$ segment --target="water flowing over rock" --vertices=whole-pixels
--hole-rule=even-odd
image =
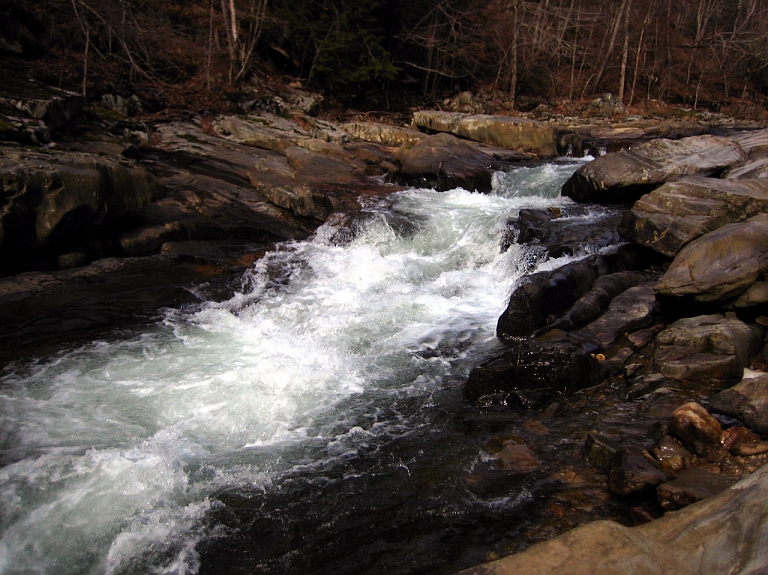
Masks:
[[[768,301],[768,284],[765,275],[768,270],[768,214],[758,214],[745,222],[726,225],[693,241],[681,250],[656,288],[661,295],[678,297],[687,296],[701,302],[732,301],[735,307],[748,307]]]
[[[490,156],[478,151],[472,146],[449,134],[440,134],[425,138],[401,155],[401,166],[400,178],[403,182],[414,186],[431,187],[443,191],[459,187],[472,191],[490,192],[492,188],[491,168],[495,162]]]
[[[566,144],[561,142],[566,131],[538,121],[520,118],[502,116],[476,115],[449,112],[427,111],[418,111],[413,114],[413,121],[416,126],[438,132],[446,132],[461,137],[509,149],[533,153],[543,157],[554,157],[561,153],[565,153]]]
[[[749,325],[735,318],[727,318],[717,314],[678,320],[660,333],[656,339],[656,348],[653,359],[656,369],[668,378],[683,381],[700,381],[735,382],[741,379],[744,368],[748,366],[752,357],[758,352],[762,343],[763,332],[758,327]]]
[[[713,410],[741,419],[749,428],[764,435],[768,435],[768,375],[762,375],[755,378],[744,379],[735,386],[712,397],[710,405]]]
[[[768,562],[768,551],[764,543],[768,535],[768,466],[763,468],[714,497],[687,507],[661,519],[630,529],[609,521],[591,523],[515,555],[463,571],[461,575],[511,575],[519,573],[536,573],[540,575],[634,575],[657,573],[674,573],[678,575],[719,575],[723,573],[744,574],[760,573]]]
[[[681,249],[692,241],[727,224],[741,221],[768,210],[768,179],[749,179],[727,180],[695,176],[667,183],[639,199],[627,215],[622,228],[622,235],[639,244],[671,257],[675,256]]]
[[[600,157],[581,167],[563,186],[562,194],[577,201],[612,204],[631,203],[668,181],[691,175],[716,176],[746,157],[738,144],[727,138],[704,135],[675,140],[660,139],[625,150]]]

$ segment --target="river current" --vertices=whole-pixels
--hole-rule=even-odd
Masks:
[[[352,229],[326,224],[310,240],[279,245],[245,274],[233,298],[164,312],[163,320],[139,333],[109,337],[44,358],[10,364],[0,378],[0,574],[246,573],[344,571],[343,562],[328,557],[349,556],[349,571],[436,572],[480,561],[483,541],[468,542],[458,526],[475,529],[462,509],[479,506],[487,516],[520,506],[526,489],[485,499],[458,488],[444,495],[451,474],[438,463],[466,462],[474,447],[462,446],[452,414],[464,404],[460,389],[471,368],[496,348],[495,325],[511,292],[525,273],[560,266],[568,260],[542,261],[530,247],[515,245],[503,253],[500,248],[507,221],[523,208],[565,205],[558,190],[581,161],[564,161],[495,174],[493,193],[485,195],[458,189],[443,193],[415,189],[369,200]],[[448,524],[454,539],[467,542],[449,561],[431,562],[405,554],[403,566],[393,569],[387,556],[403,554],[403,541],[412,540],[415,555],[441,550],[426,534]],[[500,528],[488,519],[487,529]]]

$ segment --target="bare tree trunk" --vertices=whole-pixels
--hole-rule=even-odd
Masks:
[[[510,99],[512,104],[512,108],[516,109],[517,84],[518,78],[518,49],[519,13],[518,0],[513,0],[513,34],[511,50],[511,69],[510,92]]]
[[[620,78],[619,91],[618,95],[619,101],[623,102],[625,89],[627,65],[629,46],[629,18],[631,7],[631,0],[627,0],[627,4],[625,8],[624,27],[624,42],[622,56]]]
[[[615,46],[618,31],[621,25],[628,0],[622,0],[616,19],[612,28],[611,35],[607,49],[601,61],[600,66],[595,79],[595,90],[597,90],[607,67],[611,55]]]

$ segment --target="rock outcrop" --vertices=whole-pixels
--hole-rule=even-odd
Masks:
[[[542,157],[553,157],[565,152],[567,145],[566,130],[538,121],[521,118],[503,116],[473,115],[452,112],[418,111],[413,114],[413,121],[416,126],[433,132],[446,132],[460,137],[509,149],[533,153]]]
[[[666,182],[690,175],[717,176],[747,156],[738,144],[727,138],[704,135],[674,140],[660,139],[625,150],[600,157],[582,166],[563,186],[562,194],[577,201],[613,204],[632,203]]]
[[[726,225],[695,240],[681,250],[657,286],[657,291],[663,296],[689,297],[701,302],[728,302],[737,307],[749,307],[768,301],[768,282],[765,275],[768,270],[768,214],[758,214],[745,222]]]
[[[730,223],[739,222],[763,212],[768,212],[768,179],[740,179],[736,180],[698,177],[688,177],[676,182],[667,183],[638,200],[628,214],[622,228],[622,234],[628,239],[670,257],[675,256],[683,247],[699,237]]]
[[[716,496],[687,507],[670,515],[638,527],[628,528],[607,520],[591,523],[515,555],[463,571],[461,575],[511,575],[519,573],[536,573],[540,575],[634,575],[657,573],[674,573],[678,575],[718,575],[722,573],[760,573],[768,562],[768,552],[763,542],[768,535],[768,466],[763,468]]]

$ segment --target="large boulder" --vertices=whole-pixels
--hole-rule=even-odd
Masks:
[[[625,527],[610,521],[593,522],[517,554],[463,571],[460,575],[511,575],[525,573],[541,575],[641,575],[664,573],[683,575],[755,574],[764,572],[768,559],[768,547],[764,544],[768,536],[768,467],[764,467],[715,497],[701,501],[662,518],[634,528]]]
[[[662,184],[689,175],[716,176],[746,157],[740,146],[728,138],[703,135],[674,140],[660,139],[630,149],[604,155],[580,167],[563,186],[562,194],[577,201],[613,204],[632,203]]]
[[[41,153],[21,151],[5,151],[0,158],[0,221],[3,232],[0,259],[4,263],[34,256],[45,250],[59,251],[69,245],[90,239],[106,230],[110,224],[129,212],[136,211],[161,196],[163,190],[154,176],[145,170],[113,160],[90,154],[60,153]]]
[[[451,112],[429,111],[416,111],[412,119],[416,126],[432,131],[449,133],[461,137],[509,149],[533,153],[545,157],[553,157],[565,151],[561,143],[566,131],[546,123],[523,118],[485,115],[471,115]]]
[[[747,307],[768,302],[768,282],[765,275],[768,270],[768,214],[758,214],[745,222],[726,225],[693,241],[681,250],[657,286],[658,293],[664,296],[691,297],[700,302],[731,301],[735,307]]]
[[[768,435],[768,373],[758,377],[745,379],[730,389],[721,392],[713,397],[710,402],[711,408],[716,411],[739,418],[751,429],[764,435]]]
[[[506,309],[497,322],[497,336],[506,340],[529,335],[548,324],[553,323],[556,318],[564,313],[585,294],[589,292],[597,278],[613,273],[645,267],[642,255],[637,249],[627,246],[610,255],[596,255],[564,266],[553,271],[539,272],[527,277],[522,284],[512,294]]]
[[[723,383],[734,383],[742,378],[744,368],[748,366],[752,357],[758,352],[762,343],[762,330],[755,326],[751,326],[735,318],[726,318],[719,314],[680,319],[658,334],[653,360],[656,370],[668,378],[680,381],[711,381]]]
[[[418,186],[433,187],[441,191],[461,187],[470,191],[490,192],[492,188],[492,175],[491,168],[494,162],[488,155],[477,150],[471,145],[449,134],[439,134],[425,138],[403,154],[401,158],[401,180],[405,183]]]
[[[622,227],[622,234],[630,240],[673,258],[686,245],[697,238],[730,223],[742,221],[759,213],[768,212],[768,179],[750,179],[728,180],[695,176],[667,183],[639,199],[627,215]]]

